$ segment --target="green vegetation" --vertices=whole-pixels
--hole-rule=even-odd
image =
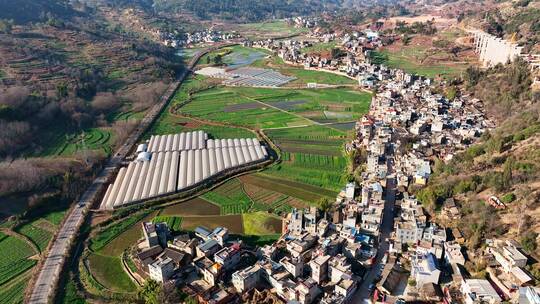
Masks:
[[[96,253],[92,253],[88,258],[90,265],[90,270],[95,279],[101,284],[114,291],[121,292],[134,292],[137,288],[123,269],[121,259],[118,257],[107,256]]]
[[[6,235],[0,232],[0,256],[4,257],[0,261],[0,286],[10,281],[26,271],[36,264],[36,260],[29,259],[29,257],[33,256],[35,253],[32,248],[24,241],[12,236]]]
[[[24,275],[13,279],[8,283],[0,286],[0,303],[11,304],[18,304],[23,303],[24,292],[30,278],[29,275]]]
[[[238,214],[247,212],[250,209],[252,201],[246,194],[243,189],[242,183],[238,179],[234,179],[227,182],[223,185],[214,190],[213,190],[202,195],[201,197],[208,201],[220,206],[221,214]]]
[[[170,230],[174,232],[182,230],[181,229],[182,219],[181,217],[173,216],[157,216],[151,221],[155,223],[165,222]]]
[[[286,36],[298,34],[307,32],[309,30],[302,28],[296,28],[287,24],[284,20],[278,20],[274,21],[242,24],[237,27],[243,32],[246,37],[251,38],[271,37]]]
[[[29,223],[17,228],[17,232],[21,233],[23,235],[27,236],[31,241],[35,243],[42,253],[52,238],[53,234],[49,231],[41,228],[32,223]]]
[[[77,290],[75,284],[72,280],[69,280],[65,285],[65,286],[62,292],[62,298],[59,299],[58,303],[63,304],[87,304],[86,300],[77,293]]]
[[[103,230],[99,231],[97,235],[91,239],[90,249],[96,252],[103,248],[110,242],[123,232],[140,221],[150,213],[149,211],[145,211],[129,216],[124,220],[116,222],[104,228]]]
[[[254,247],[257,246],[261,247],[268,244],[272,244],[274,243],[280,238],[281,234],[274,234],[272,235],[241,235],[235,236],[237,235],[231,235],[231,237],[237,237],[242,240],[246,244]]]
[[[266,235],[279,234],[281,231],[281,219],[275,217],[264,212],[256,212],[254,213],[246,213],[242,214],[244,233],[246,235]]]
[[[301,50],[302,53],[316,53],[329,52],[337,46],[337,42],[336,41],[332,41],[330,42],[319,42],[313,43],[313,45],[309,47],[303,48]]]
[[[101,152],[108,156],[112,151],[113,135],[109,129],[91,128],[80,134],[69,134],[57,136],[39,156],[71,156],[86,150],[91,150]],[[59,134],[64,134],[63,132]]]
[[[377,51],[373,51],[371,56],[374,63],[383,64],[389,67],[402,69],[409,73],[425,76],[430,78],[434,78],[440,75],[446,77],[455,77],[460,75],[467,67],[467,65],[450,63],[446,64],[438,63],[433,63],[427,64],[423,61],[431,54],[426,53],[427,49],[417,46],[404,46],[398,51],[392,52],[388,50]]]
[[[335,85],[352,85],[357,84],[357,81],[342,75],[335,74],[330,72],[314,70],[307,70],[302,68],[290,67],[286,66],[278,69],[278,71],[286,75],[292,76],[298,78],[290,83],[293,84],[300,84],[313,83]]]

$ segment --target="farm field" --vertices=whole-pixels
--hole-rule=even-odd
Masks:
[[[37,261],[29,258],[37,254],[31,246],[23,240],[16,237],[0,233],[0,255],[2,258],[0,261],[0,290],[3,290],[2,286],[22,274],[35,265]]]
[[[39,226],[38,221],[33,223],[29,223],[17,228],[17,232],[28,237],[39,249],[42,253],[44,251],[53,236],[52,232]]]
[[[370,93],[357,91],[348,88],[328,89],[279,89],[236,87],[221,87],[207,90],[193,94],[193,100],[179,110],[182,114],[227,124],[256,128],[270,129],[312,124],[316,122],[341,122],[359,118],[368,111],[371,98]],[[335,114],[331,117],[329,113]]]
[[[274,37],[273,38],[293,35],[297,34],[306,33],[308,30],[304,28],[295,28],[294,26],[290,26],[283,20],[276,20],[276,21],[253,23],[241,24],[236,26],[241,33],[248,38],[255,38],[257,39]]]
[[[130,217],[125,220],[114,224],[100,234],[93,238],[92,239],[91,249],[93,249],[97,252],[103,255],[118,256],[126,249],[133,245],[138,239],[142,237],[141,223],[144,221],[151,221],[155,214],[156,213],[149,214],[147,213],[142,215]]]
[[[300,52],[308,54],[311,53],[326,53],[337,47],[337,42],[335,41],[331,41],[329,42],[317,42],[313,43],[311,47],[302,48]]]
[[[242,214],[242,218],[244,230],[244,235],[265,235],[280,234],[282,227],[282,220],[274,216],[264,212],[257,212],[253,213],[248,213]]]
[[[471,64],[477,60],[472,51],[467,48],[462,48],[463,51],[452,52],[453,46],[459,46],[458,39],[467,35],[453,29],[438,33],[435,38],[420,35],[413,37],[407,45],[403,45],[403,43],[395,43],[386,47],[380,51],[373,53],[373,58],[375,63],[381,63],[393,68],[400,68],[410,73],[414,73],[432,78],[439,76],[449,78],[459,76]]]
[[[348,77],[322,70],[307,70],[302,67],[285,63],[281,58],[275,55],[271,55],[253,62],[249,65],[252,67],[272,69],[288,76],[292,76],[297,78],[284,86],[284,87],[291,86],[305,85],[308,83],[315,83],[333,85],[345,85],[352,86],[357,84],[357,81]]]
[[[236,178],[229,181],[217,188],[202,195],[201,198],[220,206],[220,211],[222,215],[231,214],[238,214],[248,212],[252,205],[252,200],[244,193],[243,184]]]
[[[174,216],[157,216],[153,218],[152,222],[155,223],[165,222],[170,230],[174,232],[181,231],[182,217]]]
[[[18,304],[23,303],[24,290],[26,289],[30,275],[31,274],[27,273],[26,274],[19,276],[7,283],[0,286],[0,303],[11,304]]]
[[[48,143],[46,149],[39,153],[39,156],[71,156],[84,151],[85,149],[98,152],[108,156],[111,153],[114,140],[114,134],[109,128],[92,128],[84,131],[85,132],[67,134],[63,131],[61,132],[57,132],[53,129],[50,133],[54,135],[47,139]]]
[[[115,257],[103,255],[96,253],[92,253],[88,258],[90,271],[93,277],[101,284],[114,291],[121,292],[136,292],[136,286],[122,268],[122,263],[120,257]]]
[[[284,127],[311,123],[302,118],[275,108],[267,106],[259,108],[243,109],[236,111],[225,111],[226,108],[235,105],[250,103],[254,101],[248,97],[240,95],[235,88],[214,88],[194,94],[192,101],[180,109],[180,113],[190,116],[197,117],[207,120],[230,124],[255,128],[267,128]]]
[[[305,202],[300,199],[275,191],[268,189],[263,188],[251,183],[244,182],[244,189],[247,195],[252,199],[253,203],[253,209],[271,212],[277,214],[286,213],[291,211],[293,207],[301,208],[307,206]]]
[[[220,215],[220,207],[207,201],[202,198],[198,197],[193,199],[174,205],[166,207],[161,211],[160,215],[167,216],[194,216],[201,215],[199,216],[216,215]]]
[[[240,177],[243,183],[257,186],[263,189],[275,191],[298,199],[310,203],[314,202],[323,197],[327,197],[331,198],[335,196],[334,192],[310,185],[274,177],[265,173],[258,173]]]
[[[182,223],[182,229],[191,231],[200,226],[204,226],[210,229],[213,229],[219,227],[224,227],[228,228],[231,233],[238,234],[244,234],[242,219],[242,215],[238,214],[233,215],[207,216],[200,216],[184,217]]]

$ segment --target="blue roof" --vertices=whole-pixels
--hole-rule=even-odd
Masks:
[[[194,231],[195,231],[196,234],[199,234],[203,236],[207,236],[211,234],[211,231],[204,227],[200,226],[196,227]]]
[[[210,239],[199,246],[199,248],[203,251],[205,251],[211,249],[211,248],[216,246],[219,245],[216,240]]]

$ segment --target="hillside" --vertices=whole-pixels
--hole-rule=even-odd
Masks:
[[[439,161],[435,163],[433,176],[428,187],[418,191],[417,195],[434,217],[451,228],[459,228],[465,236],[467,248],[472,252],[481,247],[485,239],[505,237],[517,239],[529,253],[540,256],[540,242],[538,238],[540,231],[540,154],[538,150],[540,143],[540,93],[530,89],[531,76],[527,66],[522,60],[505,66],[499,66],[483,71],[471,68],[467,70],[463,93],[470,93],[486,102],[487,113],[497,121],[499,126],[483,136],[481,141],[446,163]],[[460,221],[449,220],[444,211],[445,200],[454,197],[460,209]],[[506,205],[506,209],[496,209],[487,203],[491,196],[496,196]],[[540,272],[540,264],[534,264],[532,271]]]
[[[55,17],[65,19],[69,19],[75,16],[81,15],[81,13],[77,11],[65,1],[57,0],[19,0],[15,1],[9,0],[0,0],[0,19],[12,20],[16,23],[38,22],[42,22]]]

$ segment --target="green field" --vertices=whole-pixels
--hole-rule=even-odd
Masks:
[[[246,194],[243,189],[242,183],[238,179],[234,179],[227,182],[223,185],[217,188],[202,195],[201,197],[206,200],[220,206],[220,210],[222,215],[229,214],[238,214],[247,212],[251,208],[252,202],[250,198]]]
[[[337,42],[335,41],[332,41],[328,42],[317,42],[313,43],[313,45],[309,47],[303,48],[301,50],[302,53],[314,53],[329,52],[333,49],[337,47]]]
[[[147,210],[146,212],[141,212],[134,215],[131,215],[124,220],[116,222],[106,227],[102,230],[94,237],[93,237],[90,245],[90,249],[97,252],[103,248],[121,234],[139,222],[149,214]]]
[[[136,286],[125,272],[122,266],[121,258],[92,253],[88,258],[92,275],[99,283],[111,290],[118,292],[136,292]]]
[[[154,223],[158,223],[165,222],[170,230],[174,232],[182,230],[181,229],[182,219],[181,217],[173,216],[157,216],[151,221]]]
[[[279,37],[305,33],[309,30],[305,28],[297,28],[290,26],[283,20],[277,20],[275,21],[242,24],[238,26],[240,32],[242,32],[245,37],[252,38],[260,39],[262,37],[268,38],[269,37]]]
[[[17,228],[17,232],[28,237],[39,249],[42,253],[52,238],[53,233],[45,229],[39,227],[31,223],[29,223]]]
[[[425,76],[430,78],[434,78],[440,75],[444,77],[452,77],[459,76],[462,72],[466,70],[467,66],[466,64],[427,64],[423,62],[423,58],[427,57],[425,48],[409,46],[409,47],[402,48],[397,52],[392,52],[385,50],[373,52],[372,57],[375,63],[386,64],[388,67],[402,69],[409,73]]]
[[[0,303],[7,304],[19,304],[23,303],[24,292],[30,278],[29,274],[25,274],[16,278],[5,284],[0,286]]]
[[[310,125],[315,122],[336,122],[349,121],[359,118],[368,111],[371,98],[371,94],[346,88],[330,89],[275,89],[240,87],[220,87],[206,90],[193,94],[192,101],[178,110],[182,114],[207,120],[228,124],[253,128],[260,128],[267,129],[306,125]]]
[[[244,230],[244,235],[267,235],[280,234],[282,221],[281,219],[264,212],[257,212],[255,213],[246,213],[242,215],[243,224]]]
[[[29,258],[35,254],[34,250],[24,241],[15,237],[0,233],[0,256],[4,257],[0,261],[0,290],[3,284],[8,283],[15,278],[25,272],[36,264],[37,261]]]
[[[39,156],[70,156],[81,152],[85,150],[90,150],[95,151],[109,155],[112,151],[112,147],[114,136],[111,130],[106,128],[92,128],[84,131],[84,132],[76,134],[66,134],[62,132],[57,133],[50,141],[47,145],[47,148]]]

